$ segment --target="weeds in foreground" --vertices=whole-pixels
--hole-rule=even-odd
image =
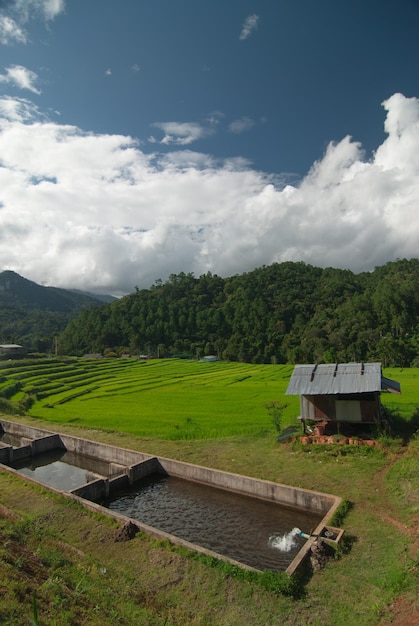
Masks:
[[[37,603],[36,599],[36,595],[37,594],[33,593],[32,598],[32,608],[33,614],[32,618],[29,618],[29,621],[32,626],[39,626],[38,615]]]
[[[267,591],[278,595],[282,595],[297,599],[302,595],[303,591],[300,579],[296,576],[290,576],[283,572],[276,572],[269,570],[258,572],[244,569],[224,561],[204,555],[196,553],[190,553],[190,558],[197,560],[212,568],[215,568],[223,573],[226,577],[230,577],[236,580],[243,580],[258,585]]]
[[[282,404],[278,401],[274,400],[269,402],[264,405],[278,434],[281,433],[283,422],[283,414],[288,405],[286,404]]]
[[[353,505],[350,501],[344,499],[341,502],[332,517],[330,521],[330,525],[338,527],[341,527],[345,518],[351,509],[352,509]]]

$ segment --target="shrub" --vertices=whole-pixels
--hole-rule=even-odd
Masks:
[[[272,422],[276,429],[279,434],[282,429],[282,422],[283,412],[288,405],[286,404],[282,404],[277,401],[271,401],[267,403],[266,402],[265,406],[271,418]]]

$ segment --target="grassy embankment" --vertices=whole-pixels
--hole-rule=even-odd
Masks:
[[[299,399],[283,396],[293,367],[219,363],[209,364],[175,361],[140,363],[132,361],[74,362],[52,362],[14,369],[7,364],[0,372],[11,403],[26,402],[29,395],[38,394],[28,416],[12,417],[28,423],[209,466],[340,495],[353,505],[342,523],[349,538],[350,551],[295,588],[291,596],[276,593],[273,586],[281,583],[259,579],[248,580],[243,573],[228,570],[141,535],[127,543],[114,543],[115,523],[104,517],[94,515],[16,477],[0,472],[0,501],[3,506],[0,527],[3,538],[0,560],[0,623],[21,624],[34,617],[31,593],[36,592],[39,624],[279,624],[370,625],[386,622],[390,604],[406,595],[412,613],[417,573],[418,465],[419,442],[416,437],[403,447],[401,437],[391,441],[382,449],[330,446],[302,448],[298,443],[277,444],[275,429],[265,405],[270,402],[288,403],[283,415],[284,426],[295,422]],[[402,382],[402,397],[382,395],[387,405],[400,414],[394,426],[408,438],[417,419],[415,396],[419,370],[385,371],[386,375]]]

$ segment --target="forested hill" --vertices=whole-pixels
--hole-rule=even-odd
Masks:
[[[215,354],[224,359],[270,363],[380,361],[386,366],[419,365],[419,259],[411,259],[388,263],[370,273],[355,274],[350,271],[330,268],[322,269],[299,262],[287,262],[257,269],[251,272],[224,279],[210,273],[197,278],[190,274],[171,275],[167,282],[157,281],[150,289],[138,290],[113,303],[83,311],[77,319],[73,320],[59,338],[59,351],[63,354],[82,354],[87,352],[146,353],[163,356],[178,353],[187,353],[197,356]]]
[[[90,295],[53,287],[45,287],[27,279],[12,271],[2,271],[0,275],[0,343],[17,343],[23,345],[26,350],[45,352],[53,349],[55,336],[65,328],[72,317],[78,315],[81,310],[87,307],[101,306],[102,301]]]

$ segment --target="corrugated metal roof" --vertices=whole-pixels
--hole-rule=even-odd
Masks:
[[[381,363],[340,363],[338,364],[314,364],[296,365],[290,380],[286,393],[288,395],[325,395],[378,392],[385,388],[400,393],[400,385],[396,382],[382,377],[381,368]]]

